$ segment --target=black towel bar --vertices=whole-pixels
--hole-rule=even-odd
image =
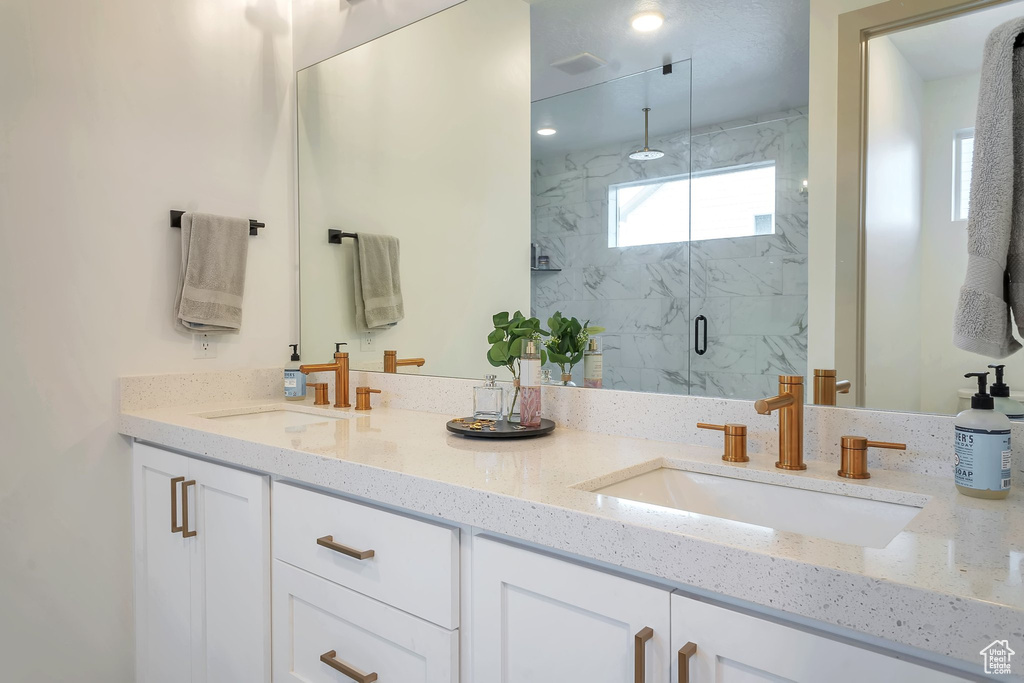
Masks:
[[[344,232],[336,229],[329,229],[328,231],[330,244],[342,244],[343,238],[348,238],[357,239],[357,233]]]
[[[181,219],[185,212],[184,211],[170,210],[170,228],[181,228]],[[260,228],[265,228],[265,224],[254,219],[249,219],[249,235],[254,236],[259,235],[258,230]]]

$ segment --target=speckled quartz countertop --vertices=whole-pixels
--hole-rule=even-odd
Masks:
[[[748,602],[843,627],[889,641],[970,662],[978,662],[978,650],[997,638],[1019,643],[1024,635],[1024,493],[1019,483],[1006,501],[986,501],[959,496],[950,479],[874,469],[871,480],[839,480],[834,462],[808,460],[807,472],[784,473],[774,468],[775,456],[753,453],[748,464],[722,463],[718,449],[560,429],[547,437],[511,441],[471,440],[445,432],[445,415],[379,407],[368,413],[316,409],[307,401],[300,409],[351,418],[281,430],[199,416],[250,408],[296,408],[296,404],[262,400],[122,412],[120,432],[131,437],[513,537]],[[587,490],[666,463],[698,471],[732,474],[744,469],[743,477],[925,506],[885,549],[864,548],[728,520],[600,496]]]

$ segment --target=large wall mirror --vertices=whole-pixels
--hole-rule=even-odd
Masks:
[[[385,350],[424,362],[397,371],[474,378],[495,371],[486,357],[493,313],[520,310],[546,327],[556,312],[600,328],[604,388],[751,399],[772,394],[778,375],[807,372],[807,135],[809,2],[737,3],[729,6],[665,0],[645,10],[614,0],[466,0],[441,13],[298,72],[301,341],[304,361],[326,359],[340,341],[346,343],[354,369],[383,370]],[[371,330],[355,304],[360,232],[397,237],[404,318]],[[583,386],[582,362],[564,380]],[[563,368],[550,364],[552,382],[560,382]]]

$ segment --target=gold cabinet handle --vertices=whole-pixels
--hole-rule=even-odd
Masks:
[[[368,673],[364,673],[337,658],[336,650],[332,650],[325,653],[320,656],[320,661],[355,681],[359,683],[373,683],[378,680],[378,675],[374,672]]]
[[[689,666],[690,658],[696,654],[697,648],[696,644],[692,642],[687,642],[678,652],[678,683],[689,683]]]
[[[317,539],[316,544],[355,559],[360,560],[365,560],[375,556],[375,551],[371,549],[360,551],[335,542],[332,535],[328,535]]]
[[[187,538],[197,536],[197,530],[189,531],[189,518],[188,487],[196,484],[196,480],[191,480],[182,482],[182,537]]]
[[[175,477],[170,480],[171,490],[171,533],[178,533],[183,531],[183,527],[178,524],[177,491],[177,485],[185,480],[185,477]]]
[[[653,628],[645,627],[638,632],[635,636],[635,658],[634,683],[645,683],[646,676],[645,669],[646,642],[652,638],[654,634]]]

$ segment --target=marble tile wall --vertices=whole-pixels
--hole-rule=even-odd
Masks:
[[[627,159],[635,141],[533,161],[533,240],[560,272],[532,274],[532,313],[544,321],[557,310],[604,327],[604,386],[616,389],[750,399],[774,393],[778,374],[805,374],[807,339],[807,203],[801,190],[807,171],[807,111],[794,110],[750,120],[736,121],[657,139],[651,146],[666,151],[665,158],[644,163]],[[775,234],[619,248],[609,247],[608,187],[612,184],[689,173],[691,161],[695,172],[773,160],[776,168]],[[709,319],[708,352],[701,357],[693,352],[693,319],[702,313]],[[574,382],[582,382],[582,364],[574,370]]]

